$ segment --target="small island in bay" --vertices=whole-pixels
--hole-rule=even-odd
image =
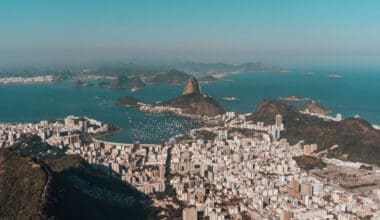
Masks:
[[[133,90],[135,90],[143,88],[145,85],[145,84],[139,76],[135,75],[131,76],[126,76],[122,75],[120,76],[119,76],[111,82],[110,87],[113,88],[125,88]]]
[[[74,84],[73,86],[76,88],[86,88],[94,86],[94,84],[90,82],[80,81],[82,80],[77,80]]]
[[[279,97],[280,100],[285,101],[298,102],[307,100],[307,98],[305,98],[295,95],[290,95],[286,96],[283,96]]]
[[[301,112],[302,111],[319,114],[323,115],[327,115],[331,114],[331,110],[328,108],[324,106],[319,102],[315,100],[310,100],[300,107]]]
[[[121,105],[127,106],[136,107],[140,106],[140,104],[139,100],[136,99],[130,96],[126,96],[122,97],[116,100],[116,104]]]
[[[343,76],[341,74],[337,73],[332,73],[328,74],[328,77],[331,78],[342,78]]]

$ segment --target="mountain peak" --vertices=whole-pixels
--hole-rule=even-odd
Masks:
[[[183,95],[191,94],[193,93],[197,94],[201,94],[202,93],[200,85],[198,81],[195,77],[191,76],[187,81],[183,91]]]

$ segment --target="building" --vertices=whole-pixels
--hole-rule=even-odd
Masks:
[[[183,209],[183,220],[197,220],[197,211],[195,206],[191,206],[193,207],[188,207]]]
[[[303,149],[304,153],[305,154],[307,155],[312,153],[316,151],[317,151],[318,147],[317,144],[311,144],[309,145],[304,145]]]
[[[275,126],[278,128],[282,128],[283,120],[283,118],[281,114],[277,114],[275,117]]]

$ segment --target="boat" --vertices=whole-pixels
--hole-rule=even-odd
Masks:
[[[223,100],[228,101],[236,101],[239,100],[235,97],[223,97]]]

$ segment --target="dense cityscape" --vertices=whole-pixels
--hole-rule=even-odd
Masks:
[[[104,171],[113,175],[134,186],[152,199],[154,207],[159,211],[159,219],[171,219],[169,208],[181,210],[183,219],[197,219],[206,217],[210,219],[242,219],[246,218],[261,219],[276,217],[280,219],[344,219],[363,218],[371,216],[375,219],[380,216],[380,189],[370,186],[366,193],[356,193],[340,184],[332,184],[316,172],[306,171],[297,164],[295,158],[305,156],[317,156],[317,144],[306,145],[301,142],[291,146],[286,139],[281,139],[281,132],[286,129],[281,115],[276,115],[275,124],[267,125],[261,122],[246,121],[247,114],[237,114],[232,111],[214,119],[220,122],[218,126],[192,129],[187,136],[180,135],[160,144],[115,143],[93,138],[89,142],[82,139],[83,134],[90,136],[108,133],[108,125],[93,119],[71,116],[55,121],[42,121],[38,123],[0,123],[1,147],[6,148],[15,143],[22,135],[31,134],[39,136],[41,140],[57,148],[66,149],[66,154],[78,154],[92,165],[103,165]],[[321,157],[328,168],[335,166],[339,169],[354,169],[359,174],[362,166],[370,166],[362,163],[345,162]],[[366,180],[375,183],[380,181],[378,166],[365,172]],[[249,131],[245,136],[240,130]],[[168,193],[164,197],[161,193]]]

